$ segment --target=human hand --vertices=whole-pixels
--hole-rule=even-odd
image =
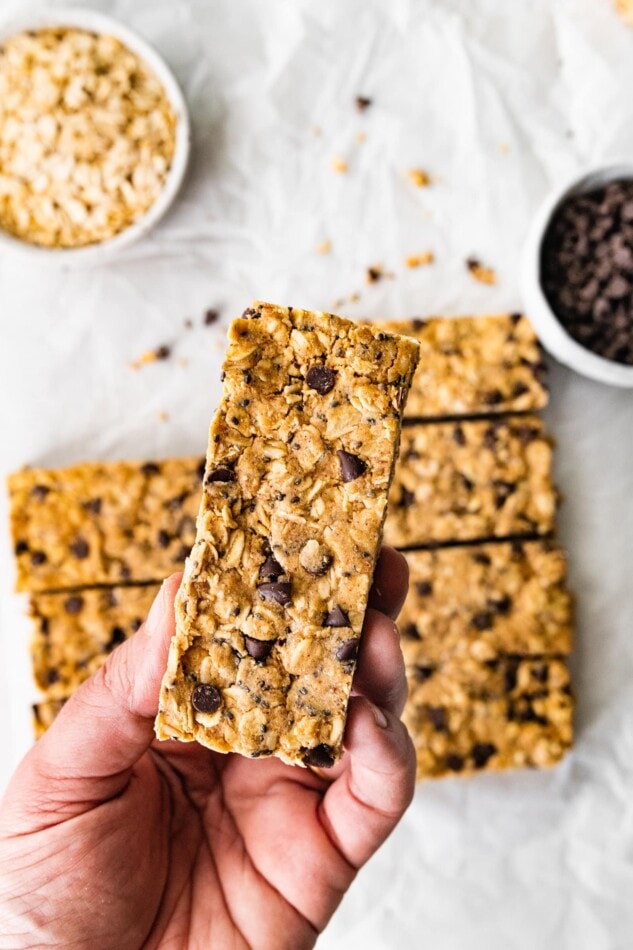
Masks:
[[[343,760],[327,772],[293,767],[274,759],[257,760],[211,752],[199,745],[154,741],[153,724],[174,621],[173,600],[181,578],[175,574],[164,583],[142,628],[110,656],[104,667],[74,694],[44,737],[26,755],[9,784],[0,812],[0,947],[90,947],[99,950],[151,947],[294,949],[312,946],[359,870],[392,831],[413,797],[415,764],[412,744],[399,718],[406,696],[406,680],[394,621],[406,593],[407,571],[403,556],[385,547],[377,564],[350,703]]]

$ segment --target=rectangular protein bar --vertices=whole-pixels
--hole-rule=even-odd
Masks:
[[[160,585],[150,584],[145,586],[133,586],[92,589],[72,590],[61,593],[31,595],[30,612],[34,627],[31,645],[31,653],[34,678],[39,688],[51,699],[67,697],[103,664],[111,651],[136,631],[143,623]]]
[[[199,506],[204,460],[197,457],[157,461],[85,463],[62,469],[25,469],[9,476],[11,522],[17,566],[17,590],[33,592],[117,583],[158,581],[181,567],[195,537],[195,517]]]
[[[519,535],[537,535],[549,533],[553,528],[557,496],[551,480],[552,449],[540,418],[533,416],[515,416],[492,419],[410,425],[403,428],[399,461],[390,492],[389,512],[385,528],[385,543],[401,547]]]
[[[157,737],[197,741],[215,750],[253,756],[275,755],[290,763],[326,767],[340,756],[352,674],[384,519],[388,491],[397,452],[402,411],[417,359],[417,343],[326,314],[257,303],[231,325],[224,371],[224,397],[211,426],[203,496],[196,539],[176,603],[176,624],[156,722]]]
[[[405,417],[429,418],[447,416],[533,411],[546,406],[548,394],[543,382],[546,368],[537,338],[527,318],[519,313],[493,316],[419,319],[383,322],[379,325],[390,332],[411,336],[420,343],[420,360],[412,385],[405,412]]]
[[[408,596],[398,619],[405,661],[432,667],[454,655],[485,661],[504,653],[531,655],[569,653],[571,649],[572,603],[566,584],[566,561],[564,551],[550,540],[504,542],[406,552],[410,575]]]

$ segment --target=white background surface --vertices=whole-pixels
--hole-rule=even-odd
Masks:
[[[137,457],[202,451],[215,400],[226,323],[255,297],[329,310],[337,299],[359,291],[362,299],[338,309],[354,317],[495,311],[520,306],[517,285],[519,251],[530,217],[550,185],[591,163],[633,153],[633,32],[620,23],[607,0],[435,0],[119,0],[94,6],[122,18],[157,46],[181,80],[194,121],[194,160],[181,199],[158,230],[119,261],[96,269],[61,272],[3,256],[0,263],[0,475],[25,463],[60,465],[87,458]],[[357,881],[320,943],[323,948],[432,948],[436,950],[623,950],[633,945],[633,580],[632,450],[633,392],[609,390],[553,365],[550,423],[558,442],[557,479],[565,497],[559,528],[570,553],[570,580],[579,600],[574,673],[578,704],[576,749],[563,765],[550,774],[512,774],[424,785],[398,831]],[[0,501],[0,644],[1,786],[30,741],[30,684],[23,602],[10,593],[13,578],[3,494]],[[497,269],[500,284],[493,289],[474,283],[463,263],[472,253]],[[128,363],[161,342],[175,345],[173,359],[134,372]],[[415,190],[403,173],[419,165],[439,179],[432,188]],[[413,271],[404,268],[404,256],[430,248],[437,264]],[[364,269],[378,262],[396,276],[368,287]],[[202,327],[202,312],[215,305],[223,310],[220,327]],[[353,104],[358,93],[372,97],[374,105],[360,116]],[[336,155],[349,161],[349,173],[336,176],[329,166]],[[332,254],[319,257],[314,247],[331,239]],[[27,5],[2,1],[2,14]]]

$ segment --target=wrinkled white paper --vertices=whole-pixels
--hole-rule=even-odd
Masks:
[[[105,0],[91,4],[126,21],[159,48],[181,80],[194,120],[194,153],[185,189],[163,225],[120,260],[91,269],[59,270],[0,255],[0,475],[25,463],[60,465],[87,458],[155,456],[203,451],[210,414],[219,394],[219,369],[226,323],[255,297],[315,308],[337,309],[349,315],[374,317],[519,309],[517,274],[522,239],[538,203],[553,183],[593,163],[633,154],[633,33],[618,20],[607,0],[318,0]],[[423,785],[400,828],[358,879],[319,944],[331,950],[378,948],[453,950],[623,950],[633,945],[633,506],[633,393],[607,389],[553,365],[549,420],[557,441],[557,479],[565,498],[560,517],[561,534],[570,551],[570,578],[578,599],[577,647],[573,664],[578,705],[576,750],[551,774],[521,773]],[[12,595],[13,568],[5,523],[7,502],[0,492],[0,707],[2,718],[0,786],[30,743],[28,633],[23,600]],[[472,254],[497,270],[496,287],[477,285],[463,263]],[[128,364],[162,342],[173,345],[173,358],[135,371]],[[413,271],[404,267],[405,256],[433,250],[436,263]],[[433,175],[433,187],[416,190],[405,174],[412,166]],[[391,276],[368,286],[365,268],[379,263]],[[204,310],[218,306],[223,313],[220,326],[203,327]],[[359,93],[373,99],[361,115],[353,102]],[[336,174],[330,165],[338,156],[348,163],[348,173]],[[28,4],[3,0],[2,15]],[[333,243],[330,255],[315,253],[325,239]]]

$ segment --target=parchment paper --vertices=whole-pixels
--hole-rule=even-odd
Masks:
[[[103,0],[92,5],[118,16],[151,40],[172,64],[185,90],[194,121],[194,155],[187,183],[172,213],[149,238],[106,267],[62,271],[1,254],[0,268],[0,475],[25,463],[60,465],[87,458],[139,457],[202,451],[215,400],[226,323],[255,297],[308,307],[336,309],[355,317],[518,310],[517,270],[522,239],[540,199],[560,178],[599,161],[633,154],[633,33],[618,20],[607,0],[388,0]],[[550,423],[557,440],[557,480],[565,496],[559,528],[570,553],[570,577],[579,604],[574,663],[578,735],[575,751],[562,766],[549,774],[519,773],[423,785],[400,828],[358,879],[320,943],[323,948],[432,948],[436,950],[623,950],[633,945],[633,518],[631,505],[633,393],[601,387],[552,365]],[[0,786],[30,743],[30,684],[24,601],[11,594],[13,578],[4,495],[0,492],[0,753]],[[463,264],[473,254],[498,271],[497,287],[478,285]],[[173,358],[135,371],[128,364],[162,342],[173,345]],[[425,168],[435,179],[432,188],[415,189],[404,174],[411,167]],[[433,266],[408,271],[403,258],[430,249],[437,255]],[[368,286],[366,267],[379,263],[392,275]],[[215,328],[201,325],[205,309],[218,306],[223,318]],[[353,103],[359,93],[373,100],[362,115]],[[349,163],[346,175],[330,169],[337,156]],[[315,253],[324,239],[333,242],[329,256]],[[27,6],[2,0],[2,13]]]

